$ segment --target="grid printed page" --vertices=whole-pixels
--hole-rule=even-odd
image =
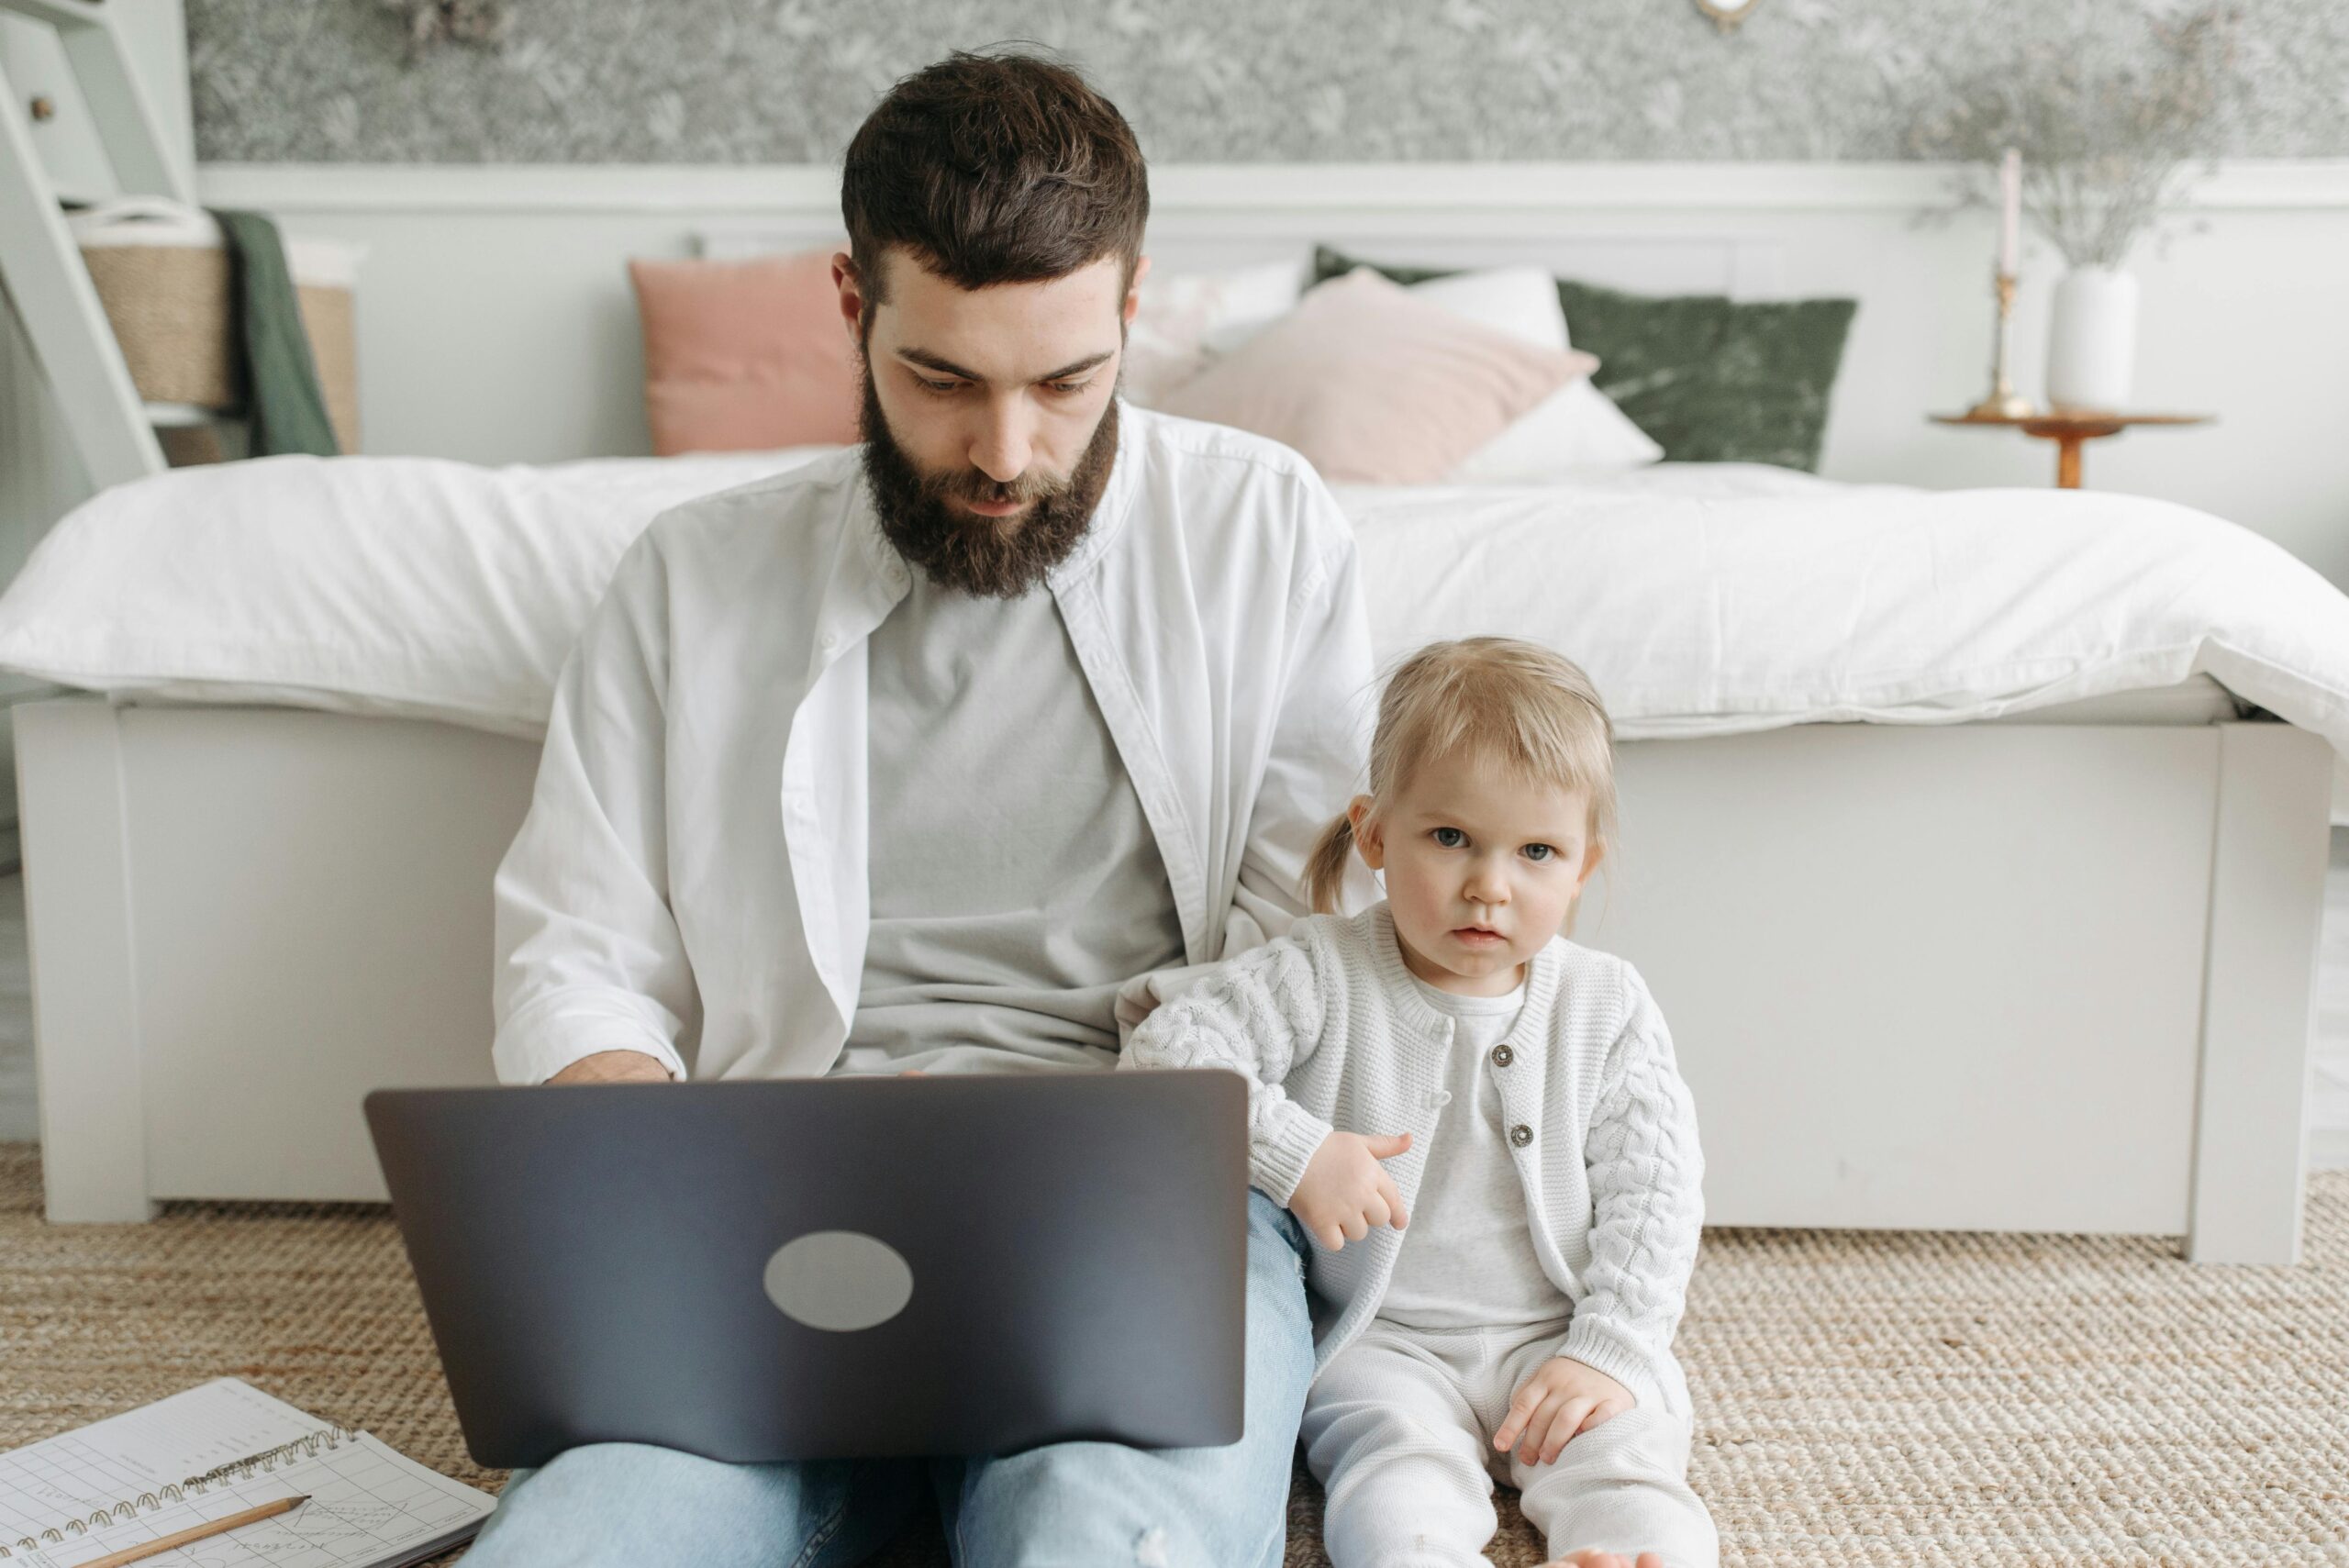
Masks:
[[[12,1546],[20,1539],[161,1488],[326,1428],[325,1424],[235,1378],[222,1378],[42,1441],[0,1454],[0,1545]]]
[[[0,1457],[0,1546],[13,1551],[6,1568],[68,1568],[283,1497],[307,1495],[311,1500],[288,1513],[143,1560],[140,1568],[244,1568],[256,1563],[289,1568],[345,1568],[411,1561],[466,1531],[495,1507],[490,1496],[440,1475],[363,1433],[309,1457],[288,1458],[248,1479],[224,1478],[196,1495],[28,1551],[19,1539],[276,1445],[324,1428],[308,1417],[230,1378]],[[111,1423],[155,1418],[108,1432]]]

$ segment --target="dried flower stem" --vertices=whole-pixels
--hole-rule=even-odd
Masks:
[[[2022,210],[2070,264],[2119,267],[2140,239],[2154,229],[2184,163],[2210,155],[2222,113],[2248,96],[2233,50],[2236,13],[2215,4],[2170,25],[2151,22],[2153,48],[2146,64],[2091,71],[2075,51],[2044,47],[1962,83],[1950,112],[1911,132],[1911,147],[1920,154],[1995,167],[2007,147],[2021,148],[2024,161]],[[1965,199],[1979,201],[1978,171]]]

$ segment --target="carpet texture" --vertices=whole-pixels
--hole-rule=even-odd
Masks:
[[[1716,1513],[1726,1564],[2165,1564],[2349,1563],[2349,1171],[2311,1178],[2305,1264],[2294,1269],[2192,1268],[2163,1240],[1889,1232],[1709,1230],[1678,1344],[1698,1408],[1690,1481]],[[322,1417],[363,1427],[423,1462],[492,1491],[504,1478],[469,1462],[389,1210],[367,1205],[171,1204],[151,1225],[55,1228],[40,1219],[37,1150],[0,1144],[0,1450],[31,1441],[226,1373]],[[1288,1568],[1319,1568],[1318,1496],[1301,1476],[1293,1502]],[[885,1568],[935,1568],[946,1560],[934,1526],[923,1524],[874,1560]],[[1508,1507],[1491,1557],[1506,1568],[1540,1562],[1540,1547]]]

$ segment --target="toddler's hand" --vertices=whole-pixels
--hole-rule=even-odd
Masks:
[[[1391,1224],[1397,1229],[1404,1229],[1408,1218],[1397,1187],[1379,1161],[1406,1152],[1411,1143],[1411,1134],[1374,1137],[1339,1131],[1330,1133],[1313,1155],[1290,1200],[1289,1207],[1325,1248],[1337,1251],[1347,1240],[1362,1240],[1372,1228]]]
[[[1524,1440],[1517,1457],[1529,1465],[1553,1462],[1571,1438],[1637,1406],[1632,1393],[1618,1381],[1571,1357],[1553,1355],[1516,1391],[1505,1421],[1493,1439],[1495,1450],[1506,1451]]]
[[[1638,1553],[1635,1564],[1628,1555],[1592,1548],[1571,1551],[1542,1564],[1541,1568],[1665,1568],[1660,1553],[1646,1551]]]

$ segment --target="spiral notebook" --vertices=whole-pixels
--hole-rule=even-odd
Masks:
[[[369,1434],[324,1422],[231,1376],[0,1455],[0,1568],[69,1568],[281,1498],[307,1495],[310,1500],[291,1511],[141,1560],[137,1568],[395,1568],[425,1560],[470,1538],[495,1505],[494,1496],[418,1464]]]

